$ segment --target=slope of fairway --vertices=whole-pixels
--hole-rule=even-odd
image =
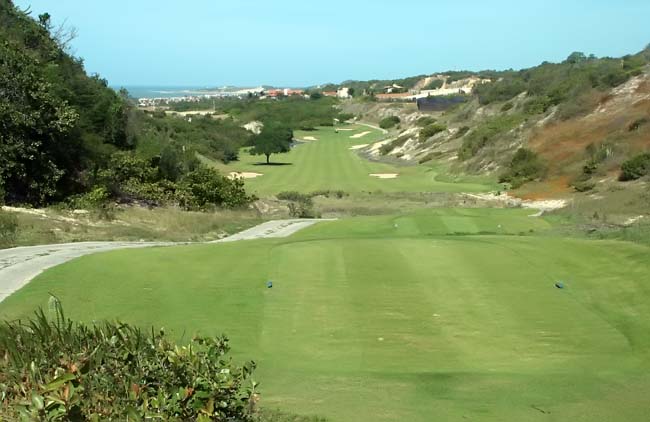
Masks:
[[[342,190],[350,193],[363,191],[412,192],[434,191],[439,192],[478,192],[493,189],[494,185],[486,179],[481,183],[474,181],[452,183],[435,180],[439,172],[435,167],[425,166],[398,166],[373,162],[361,157],[350,146],[375,142],[381,138],[381,132],[364,126],[350,126],[336,133],[333,128],[321,128],[316,131],[303,132],[299,131],[295,132],[296,139],[315,138],[295,146],[288,154],[276,154],[271,157],[272,165],[263,164],[264,156],[251,156],[246,149],[240,152],[240,161],[226,165],[210,162],[224,173],[237,172],[261,173],[263,175],[245,181],[251,191],[261,196],[271,195],[283,191],[293,190],[306,193],[318,190]],[[395,179],[380,179],[369,174],[399,174]],[[359,139],[350,137],[365,132],[370,132]]]
[[[527,210],[431,210],[403,216],[360,218],[318,224],[289,238],[104,253],[78,259],[46,272],[0,305],[0,318],[21,317],[46,304],[49,292],[58,295],[71,317],[89,321],[115,317],[138,324],[160,326],[185,339],[198,331],[206,334],[229,333],[237,359],[254,358],[259,364],[257,378],[262,382],[262,405],[300,413],[325,415],[333,421],[414,421],[451,420],[498,421],[646,421],[650,406],[647,398],[650,393],[650,284],[648,280],[650,249],[635,244],[567,239],[545,235],[551,226],[546,220],[527,217]],[[562,291],[553,286],[559,279],[567,285]],[[264,287],[267,280],[275,281],[272,290]]]

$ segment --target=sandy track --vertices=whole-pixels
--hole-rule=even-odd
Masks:
[[[169,246],[189,244],[188,242],[85,242],[32,246],[7,249],[0,249],[0,302],[25,285],[44,270],[85,255],[119,249]],[[288,236],[304,228],[324,220],[306,219],[293,219],[289,220],[277,220],[266,222],[223,239],[207,243],[229,242],[233,241],[284,237]]]

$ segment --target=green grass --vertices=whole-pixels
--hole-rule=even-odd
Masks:
[[[85,321],[117,318],[145,326],[163,326],[177,337],[225,332],[231,337],[237,359],[253,358],[258,361],[263,406],[294,413],[323,415],[334,421],[429,421],[433,420],[528,421],[645,421],[650,407],[647,398],[650,393],[650,296],[648,247],[624,242],[571,239],[552,236],[553,221],[528,217],[530,210],[449,210],[437,209],[399,216],[368,217],[320,223],[291,237],[223,244],[117,251],[84,257],[49,270],[0,305],[0,319],[20,317],[47,303],[49,291],[60,297],[69,315]],[[562,279],[568,287],[561,291],[553,285]],[[275,281],[272,290],[264,287],[268,279]]]
[[[263,165],[264,156],[251,156],[245,148],[240,154],[240,161],[226,165],[209,161],[222,172],[241,171],[262,173],[263,176],[246,180],[247,187],[254,193],[262,197],[292,190],[306,193],[318,190],[343,190],[347,192],[377,191],[392,192],[478,192],[494,189],[494,184],[487,178],[450,181],[438,179],[443,168],[433,166],[400,166],[369,161],[348,148],[355,145],[372,143],[381,139],[383,135],[379,131],[363,126],[350,125],[343,128],[354,131],[342,130],[335,134],[334,128],[321,128],[317,131],[295,132],[295,138],[300,139],[310,136],[315,137],[318,141],[309,141],[294,148],[288,154],[276,154],[271,157],[271,162],[277,165]],[[399,173],[396,179],[379,179],[368,175],[372,173]],[[351,136],[363,132],[371,132],[363,137],[352,140]]]

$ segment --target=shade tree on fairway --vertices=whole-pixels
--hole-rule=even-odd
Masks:
[[[253,155],[266,155],[266,164],[270,164],[270,156],[274,153],[285,153],[290,151],[291,144],[293,140],[293,131],[289,128],[278,125],[266,125],[259,134],[253,138],[253,148],[249,151]]]

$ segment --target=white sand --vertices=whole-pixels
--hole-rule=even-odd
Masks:
[[[361,144],[359,145],[355,145],[350,147],[349,149],[352,150],[356,150],[361,149],[368,146],[370,144]]]
[[[350,138],[355,139],[363,137],[373,132],[369,131],[365,131],[351,136],[350,137]]]
[[[240,178],[246,179],[259,177],[264,175],[260,173],[250,172],[230,172],[228,177],[231,179]]]
[[[382,179],[393,179],[398,177],[398,174],[396,173],[377,173],[375,174],[369,174],[370,176],[375,177]]]
[[[338,131],[353,131],[357,129],[347,128],[337,128]]]
[[[306,136],[301,139],[303,139],[309,141],[315,141],[318,139],[312,136]]]

